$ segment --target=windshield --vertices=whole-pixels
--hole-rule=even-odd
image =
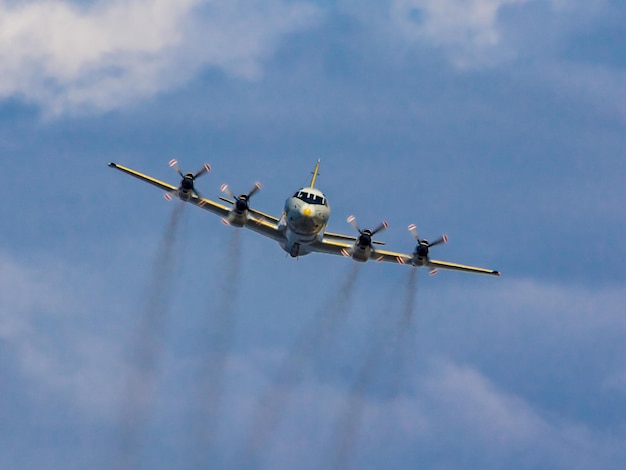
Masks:
[[[293,196],[309,204],[327,205],[326,203],[326,199],[322,196],[306,192],[307,191],[299,191]]]

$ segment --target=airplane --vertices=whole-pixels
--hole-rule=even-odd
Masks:
[[[400,253],[379,249],[384,243],[372,238],[389,227],[385,220],[374,229],[361,229],[353,215],[347,219],[359,236],[351,236],[326,231],[330,216],[330,206],[327,198],[315,185],[319,173],[320,161],[316,164],[310,184],[299,189],[286,199],[283,211],[279,219],[250,207],[250,198],[263,187],[257,181],[249,192],[236,196],[226,184],[222,185],[220,190],[230,197],[219,196],[220,200],[229,206],[204,198],[195,187],[195,180],[200,176],[209,172],[212,168],[206,163],[197,173],[182,173],[176,160],[172,159],[169,164],[183,178],[177,187],[113,162],[109,166],[155,186],[165,191],[165,198],[169,200],[175,197],[219,216],[224,224],[240,228],[245,227],[278,242],[281,248],[294,258],[316,252],[348,257],[358,262],[372,260],[416,267],[427,267],[431,274],[435,274],[441,269],[500,276],[500,271],[430,259],[430,248],[448,242],[446,234],[432,242],[420,238],[414,223],[407,228],[418,243],[411,254]]]

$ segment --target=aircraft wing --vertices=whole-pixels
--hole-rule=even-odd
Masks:
[[[428,266],[432,269],[444,269],[475,273],[485,274],[489,275],[500,276],[500,272],[496,270],[487,269],[483,268],[464,265],[442,261],[430,260]]]
[[[353,236],[346,235],[330,232],[324,232],[324,237],[327,237],[333,239],[348,241],[352,242],[356,242],[357,238]],[[385,245],[385,242],[378,241],[376,240],[372,240],[372,243],[378,245]]]
[[[254,217],[249,217],[246,222],[245,227],[260,234],[280,242],[285,240],[285,236],[284,231],[278,229],[278,224],[274,220],[279,221],[270,215],[271,219],[266,218],[265,215],[257,217],[256,212]]]
[[[277,241],[285,240],[284,233],[278,229],[279,218],[251,209],[249,210],[252,215],[246,223],[246,227],[254,231]],[[179,188],[121,165],[114,163],[109,163],[109,166],[155,186],[175,196]],[[223,218],[227,217],[231,208],[219,203],[205,198],[192,195],[186,201]],[[219,198],[232,204],[233,202],[223,198]]]
[[[489,269],[435,260],[429,260],[427,267],[431,269],[443,269],[491,275],[500,276],[500,271]],[[394,263],[411,265],[412,256],[407,254],[397,253],[380,250],[377,250],[371,254],[371,259],[378,261],[390,262]]]
[[[161,181],[131,169],[115,163],[111,162],[108,166],[114,168],[130,175],[134,177],[149,183],[167,192],[173,192],[177,191],[177,187]]]
[[[313,250],[320,252],[330,254],[346,256],[345,253],[350,251],[353,247],[355,243],[348,243],[341,241],[342,240],[356,240],[348,236],[341,236],[337,237],[341,240],[335,240],[331,238],[326,238],[327,233],[321,241],[316,241],[312,243]],[[411,255],[391,252],[377,249],[372,251],[371,259],[378,261],[384,261],[399,264],[409,264],[411,259]],[[331,237],[335,236],[333,233]]]
[[[501,275],[499,271],[447,262],[444,261],[430,260],[427,266],[432,269],[444,269],[499,276]],[[324,238],[322,241],[317,241],[312,244],[313,248],[317,251],[329,254],[341,255],[346,256],[343,252],[348,252],[354,246],[351,244]],[[411,266],[412,255],[407,254],[376,249],[372,251],[371,259],[378,262],[386,262]]]
[[[444,269],[460,271],[472,273],[487,274],[489,275],[500,276],[500,271],[494,270],[448,262],[435,260],[429,260],[427,266],[429,269]],[[376,250],[375,252],[372,252],[371,259],[378,261],[390,262],[395,263],[412,265],[411,261],[413,257],[411,255],[380,250]]]
[[[407,264],[411,265],[412,255],[382,250],[375,249],[377,250],[373,251],[370,258],[378,262],[389,262],[399,264]]]
[[[177,187],[123,166],[115,163],[109,163],[109,166],[155,186],[163,190],[168,193],[177,193],[178,189]],[[190,203],[223,217],[227,216],[230,209],[223,205],[205,198],[192,196],[188,200]]]
[[[274,216],[268,214],[249,207],[248,212],[252,214],[257,218],[261,218],[266,220],[272,222],[277,225],[280,220]],[[220,196],[219,199],[232,205],[236,203],[231,199]]]
[[[319,240],[314,241],[311,245],[314,250],[318,252],[337,255],[345,256],[343,252],[352,248],[353,244],[323,238],[321,241]]]

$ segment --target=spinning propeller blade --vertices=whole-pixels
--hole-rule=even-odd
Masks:
[[[370,232],[372,236],[379,232],[380,232],[387,229],[388,227],[388,223],[385,221],[383,221],[377,228]]]
[[[249,209],[249,199],[257,192],[262,188],[261,182],[256,182],[248,193],[237,196],[234,194],[227,184],[223,184],[221,187],[221,191],[227,194],[236,201],[234,201],[237,210],[242,212]]]
[[[372,246],[372,236],[388,228],[388,223],[385,221],[381,222],[374,230],[367,229],[361,230],[358,224],[354,215],[350,215],[347,220],[355,229],[360,235],[359,240],[359,244],[363,246]]]
[[[194,174],[192,173],[188,173],[184,174],[181,170],[176,159],[171,159],[168,165],[173,168],[182,178],[182,180],[179,186],[179,191],[183,190],[186,192],[191,192],[200,198],[202,197],[199,192],[195,188],[194,183],[196,178],[210,171],[211,169],[210,165],[206,162],[203,167]]]
[[[248,199],[258,191],[262,189],[262,186],[260,182],[256,182],[252,188],[248,193],[247,195]]]
[[[206,173],[211,171],[211,168],[209,164],[207,163],[205,163],[201,169],[193,176],[193,180],[194,179]]]
[[[178,163],[176,159],[172,159],[171,161],[170,159],[169,166],[172,167],[181,177],[185,177],[184,176],[178,165]]]
[[[354,215],[350,215],[347,219],[347,222],[351,224],[357,232],[362,233],[361,229],[359,228],[358,224]]]
[[[433,247],[440,244],[449,242],[448,241],[448,238],[445,234],[435,241],[431,243],[430,242],[430,247]]]
[[[225,193],[234,199],[236,199],[236,197],[227,184],[223,184],[220,189],[221,189],[221,191]]]
[[[415,224],[408,225],[409,232],[411,233],[418,243],[417,253],[421,256],[427,256],[430,248],[448,242],[448,238],[445,234],[443,235],[435,241],[431,243],[424,239],[420,239]]]

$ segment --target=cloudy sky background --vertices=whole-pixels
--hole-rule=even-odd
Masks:
[[[0,242],[0,467],[5,468],[194,468],[209,463],[214,467],[315,468],[622,468],[626,457],[625,229],[626,7],[617,1],[507,0],[267,1],[209,0],[0,1],[0,182],[5,191]],[[318,185],[331,200],[331,231],[351,233],[345,217],[353,213],[364,227],[387,220],[391,228],[379,236],[390,249],[410,252],[415,245],[405,227],[414,222],[428,239],[447,233],[451,242],[432,251],[435,258],[500,269],[501,279],[457,273],[417,274],[416,291],[407,288],[414,280],[408,268],[370,263],[356,267],[347,259],[318,255],[289,260],[275,243],[246,231],[235,232],[206,212],[165,201],[159,191],[106,167],[112,160],[176,184],[178,178],[166,164],[173,156],[190,172],[209,162],[214,170],[196,183],[202,194],[215,199],[222,183],[244,192],[258,179],[265,188],[252,199],[255,208],[278,215],[287,195],[308,182],[316,159],[323,160]],[[174,238],[167,226],[180,216]]]

